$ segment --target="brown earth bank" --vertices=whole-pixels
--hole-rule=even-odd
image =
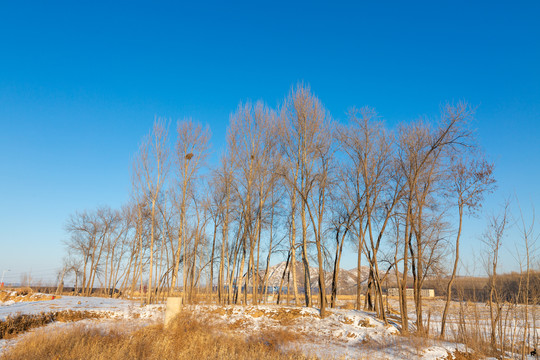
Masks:
[[[7,317],[5,320],[0,321],[0,339],[8,339],[26,332],[31,329],[43,326],[56,321],[63,322],[67,322],[76,321],[84,319],[94,319],[103,318],[107,316],[105,313],[99,313],[88,311],[79,311],[65,310],[63,311],[59,311],[28,315],[26,314],[18,314]]]

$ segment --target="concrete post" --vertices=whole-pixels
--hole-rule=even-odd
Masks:
[[[180,297],[168,297],[167,300],[166,305],[165,322],[165,326],[167,326],[170,321],[181,311],[182,307],[182,298]]]

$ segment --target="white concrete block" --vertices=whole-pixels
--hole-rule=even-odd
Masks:
[[[165,322],[165,326],[167,326],[170,321],[181,311],[182,307],[182,298],[180,297],[168,297],[167,300],[166,305]]]

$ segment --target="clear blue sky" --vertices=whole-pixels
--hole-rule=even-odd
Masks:
[[[375,5],[321,2],[196,2],[180,5],[175,2],[21,2],[3,2],[0,6],[0,271],[12,269],[5,277],[18,282],[21,273],[31,271],[33,278],[49,277],[60,264],[63,253],[64,225],[69,213],[102,205],[121,206],[129,197],[131,161],[142,136],[148,132],[155,116],[177,119],[187,117],[209,123],[214,134],[213,143],[216,150],[222,146],[229,113],[244,99],[262,99],[272,106],[277,105],[296,81],[307,81],[336,119],[344,119],[346,110],[352,106],[373,106],[390,124],[414,119],[422,115],[435,116],[442,102],[463,99],[478,107],[476,126],[481,145],[495,163],[499,189],[486,204],[486,210],[494,209],[505,197],[517,193],[524,208],[540,204],[538,185],[540,145],[540,2],[474,2],[465,1],[381,2]],[[470,223],[465,248],[470,261],[479,249],[477,237],[482,232],[483,220]],[[510,255],[502,263],[510,269],[513,265]],[[354,261],[346,261],[344,267],[354,267]]]

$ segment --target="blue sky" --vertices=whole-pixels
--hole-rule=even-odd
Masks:
[[[343,121],[348,107],[368,105],[374,107],[390,124],[438,114],[439,106],[446,101],[465,100],[477,107],[476,126],[480,143],[495,165],[499,189],[486,201],[485,210],[492,213],[505,197],[517,195],[527,215],[532,204],[539,204],[540,192],[537,188],[540,122],[540,2],[383,2],[377,4],[314,2],[207,2],[187,3],[167,2],[13,2],[0,4],[0,271],[11,269],[7,276],[17,282],[22,272],[31,272],[34,278],[50,276],[59,265],[63,254],[64,225],[69,213],[102,205],[119,206],[129,198],[131,161],[143,134],[147,133],[156,116],[175,120],[189,117],[211,124],[215,152],[222,147],[229,113],[235,109],[239,101],[262,99],[272,106],[277,105],[296,81],[307,81],[335,118]],[[469,222],[464,248],[471,264],[480,251],[478,238],[484,224],[483,218]],[[507,253],[502,262],[510,270],[516,263]],[[506,248],[513,251],[512,240],[508,238]],[[353,260],[345,262],[344,267],[355,267]]]

